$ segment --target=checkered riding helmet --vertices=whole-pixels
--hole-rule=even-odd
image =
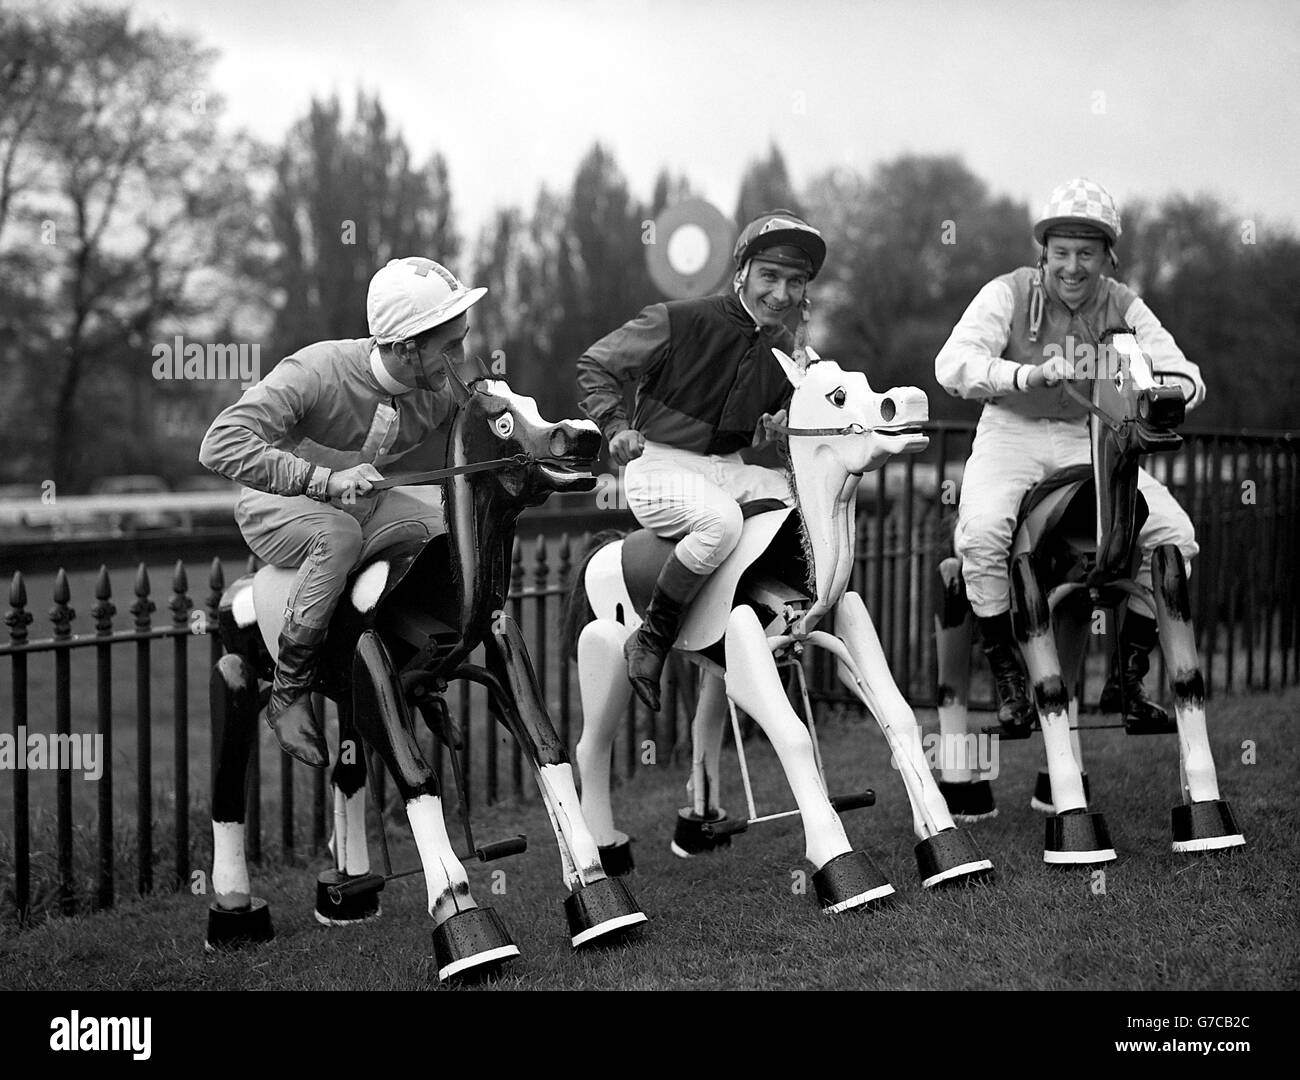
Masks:
[[[408,340],[460,315],[487,293],[486,288],[467,288],[441,264],[421,256],[392,260],[372,277],[367,294],[367,314],[370,333],[382,344]]]
[[[1055,188],[1034,226],[1033,232],[1038,244],[1045,244],[1048,235],[1079,237],[1103,236],[1112,249],[1121,233],[1121,221],[1119,211],[1114,199],[1102,186],[1086,178],[1075,178]]]

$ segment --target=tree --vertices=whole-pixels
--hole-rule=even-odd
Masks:
[[[967,305],[986,280],[1034,259],[1028,207],[1005,198],[997,198],[955,158],[906,156],[880,166],[869,181],[848,170],[834,170],[813,181],[808,194],[809,214],[828,240],[828,260],[811,293],[817,314],[813,339],[820,352],[868,372],[874,385],[912,384],[934,391],[933,359]],[[973,415],[970,408],[946,395],[931,393],[931,413],[936,416]]]
[[[463,277],[465,273],[456,265],[460,244],[454,229],[447,162],[436,152],[418,169],[401,134],[390,131],[386,114],[377,98],[358,93],[354,118],[346,125],[337,97],[324,101],[313,100],[308,114],[292,129],[278,155],[268,211],[279,253],[271,278],[284,300],[273,330],[273,351],[277,359],[313,341],[366,335],[365,300],[369,278],[391,259],[420,254],[438,260]]]
[[[789,178],[784,158],[777,146],[771,143],[766,159],[756,159],[748,165],[742,178],[735,216],[736,225],[740,228],[764,212],[780,207],[803,217],[803,210]]]
[[[1299,386],[1292,357],[1300,326],[1300,243],[1291,232],[1232,215],[1220,201],[1208,196],[1171,195],[1155,206],[1140,202],[1124,209],[1120,276],[1139,291],[1188,357],[1200,366],[1207,385],[1207,400],[1189,419],[1189,426],[1295,428],[1294,408]]]
[[[5,120],[0,125],[0,157],[3,245],[0,249],[0,285],[21,352],[13,345],[0,354],[7,375],[20,371],[26,378],[4,380],[17,391],[1,407],[10,422],[17,407],[23,413],[22,444],[35,446],[20,466],[73,486],[108,463],[136,464],[157,459],[153,413],[162,390],[151,378],[152,344],[166,320],[182,324],[201,316],[213,291],[222,291],[234,252],[245,250],[252,199],[237,169],[247,147],[219,138],[214,127],[221,102],[206,86],[212,56],[187,36],[134,25],[125,12],[86,8],[66,17],[47,14],[4,22]],[[92,399],[95,423],[87,422]]]

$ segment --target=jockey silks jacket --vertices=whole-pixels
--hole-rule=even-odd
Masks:
[[[787,327],[759,327],[734,293],[649,305],[634,319],[593,344],[577,362],[583,412],[599,425],[607,441],[631,426],[648,440],[701,454],[728,454],[749,447],[763,412],[774,413],[787,405],[792,388],[772,351],[774,346],[789,354],[794,349],[794,335]],[[633,420],[627,419],[623,387],[637,381]]]
[[[322,342],[308,346],[284,359],[235,403],[217,415],[202,443],[199,459],[206,468],[256,490],[284,496],[299,496],[318,489],[331,470],[338,471],[371,462],[382,472],[426,469],[442,453],[441,439],[432,438],[453,412],[454,400],[449,388],[429,392],[398,384],[381,366],[373,338]]]
[[[1090,350],[1094,357],[1104,330],[1131,327],[1142,350],[1151,360],[1154,374],[1181,381],[1189,410],[1204,400],[1205,388],[1197,365],[1188,360],[1142,299],[1125,285],[1103,276],[1093,297],[1077,311],[1071,311],[1044,285],[1044,307],[1036,341],[1030,339],[1030,305],[1035,269],[1025,266],[988,282],[974,298],[935,360],[936,377],[942,386],[955,396],[993,402],[1028,419],[1084,419],[1087,410],[1067,395],[1062,385],[1017,391],[1015,378],[1020,365],[1040,365],[1058,349],[1062,355],[1073,356],[1077,365],[1086,362]]]

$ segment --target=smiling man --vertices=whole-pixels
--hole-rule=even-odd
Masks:
[[[441,509],[396,490],[371,491],[383,468],[396,471],[416,460],[425,444],[448,423],[454,404],[444,365],[463,362],[468,310],[487,290],[466,288],[444,267],[429,258],[394,259],[372,276],[366,301],[370,338],[320,342],[288,356],[214,420],[201,445],[200,462],[213,471],[246,486],[235,506],[236,519],[251,550],[269,565],[299,568],[288,597],[267,719],[284,751],[311,766],[327,764],[327,741],[309,700],[318,651],[350,570],[367,554],[407,539],[423,539],[446,532]]]
[[[625,467],[624,492],[638,522],[678,544],[660,575],[639,631],[629,639],[625,649],[633,688],[651,709],[659,709],[659,681],[665,656],[676,637],[684,609],[738,542],[742,525],[741,502],[772,498],[788,502],[791,494],[783,470],[756,463],[771,458],[770,422],[783,423],[791,387],[773,353],[774,347],[791,354],[802,344],[808,311],[807,285],[822,268],[827,248],[820,233],[788,210],[773,210],[748,223],[736,241],[732,287],[721,295],[649,305],[634,319],[592,345],[577,362],[583,410],[602,427],[614,463]],[[628,382],[637,384],[633,416],[628,420],[623,389]]]
[[[1025,492],[1051,471],[1091,461],[1087,413],[1060,385],[1066,377],[1091,377],[1107,351],[1098,347],[1106,329],[1130,327],[1158,377],[1179,381],[1190,409],[1202,401],[1206,393],[1197,365],[1190,363],[1138,294],[1105,274],[1119,265],[1114,249],[1122,229],[1115,200],[1099,184],[1079,177],[1054,189],[1033,230],[1042,252],[1037,266],[1020,268],[987,284],[971,303],[935,360],[937,381],[954,396],[985,401],[961,487],[955,547],[961,559],[965,584],[995,681],[999,720],[1009,735],[1024,735],[1036,716],[1015,651],[1009,609],[1008,559],[1018,507]],[[1135,726],[1161,726],[1169,720],[1165,712],[1146,697],[1142,683],[1157,636],[1153,610],[1135,599],[1129,602],[1118,678],[1108,682],[1100,703],[1104,711],[1119,711],[1121,698],[1127,706],[1126,721]],[[1143,557],[1137,580],[1150,587],[1150,554],[1158,544],[1177,543],[1189,565],[1198,550],[1190,520],[1168,491],[1144,469],[1138,477],[1150,513],[1138,539]],[[1093,362],[1076,371],[1078,357]]]

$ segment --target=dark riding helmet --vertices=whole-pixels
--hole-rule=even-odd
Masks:
[[[816,277],[824,262],[826,254],[826,244],[820,232],[786,209],[777,209],[760,215],[742,229],[735,246],[733,255],[735,268],[739,272],[750,259],[757,258],[784,265],[799,267],[807,271],[809,280]]]

